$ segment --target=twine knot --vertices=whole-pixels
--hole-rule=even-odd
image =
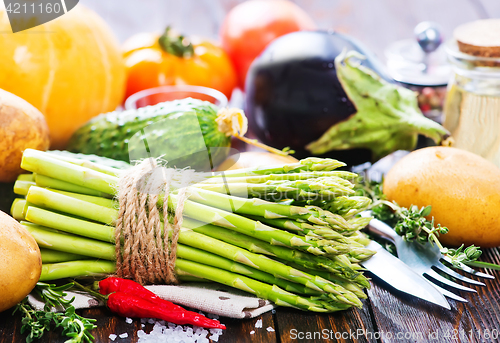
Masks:
[[[156,160],[149,158],[131,168],[120,178],[118,191],[119,211],[115,232],[116,273],[118,277],[131,278],[142,284],[149,284],[162,283],[173,284],[178,283],[175,273],[175,264],[178,239],[183,219],[182,214],[185,202],[188,198],[187,187],[193,180],[194,170],[179,170],[159,166]],[[168,206],[170,201],[169,196],[176,190],[177,203],[174,214],[169,216]],[[161,214],[157,205],[161,196],[163,200]],[[179,188],[175,190],[173,186],[174,182],[178,182]]]

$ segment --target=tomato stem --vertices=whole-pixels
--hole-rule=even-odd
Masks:
[[[172,31],[169,25],[165,30],[165,31],[160,37],[158,41],[163,51],[178,57],[186,58],[191,57],[194,53],[194,48],[192,44],[189,39]]]

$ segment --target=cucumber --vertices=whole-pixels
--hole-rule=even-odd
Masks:
[[[168,161],[168,166],[180,168],[190,167],[199,171],[211,170],[221,163],[228,155],[231,141],[231,137],[219,131],[217,121],[217,107],[209,102],[189,98],[162,103],[134,110],[118,111],[103,114],[92,119],[74,133],[69,142],[68,149],[73,152],[97,155],[127,162],[144,159],[150,157],[159,158]]]

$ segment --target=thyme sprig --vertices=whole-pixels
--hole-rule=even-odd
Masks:
[[[56,307],[61,307],[65,309],[71,305],[75,298],[70,299],[66,299],[65,296],[67,295],[64,291],[68,290],[74,286],[73,282],[64,285],[58,286],[41,282],[37,282],[36,287],[35,286],[34,291],[45,304],[44,307],[49,312],[51,307],[58,308]]]
[[[446,255],[450,258],[454,266],[455,265],[466,264],[475,261],[481,256],[482,252],[479,248],[472,245],[464,249],[463,243],[459,248],[455,249],[447,249]]]
[[[69,338],[65,343],[69,343],[92,342],[94,338],[91,334],[90,331],[97,327],[94,324],[96,320],[83,317],[75,313],[75,308],[72,304],[74,298],[67,300],[65,291],[73,287],[73,283],[60,286],[38,282],[35,287],[34,291],[44,303],[44,309],[40,311],[33,308],[28,302],[27,297],[16,306],[14,313],[19,311],[23,315],[21,331],[22,334],[27,333],[26,342],[30,343],[37,339],[41,338],[45,332],[50,331],[52,327],[61,328],[63,335]],[[53,312],[52,308],[64,308],[64,312]]]

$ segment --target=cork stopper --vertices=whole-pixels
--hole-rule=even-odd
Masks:
[[[475,56],[490,58],[500,58],[500,19],[483,19],[461,25],[454,30],[454,38],[456,39],[459,50],[464,53]]]

